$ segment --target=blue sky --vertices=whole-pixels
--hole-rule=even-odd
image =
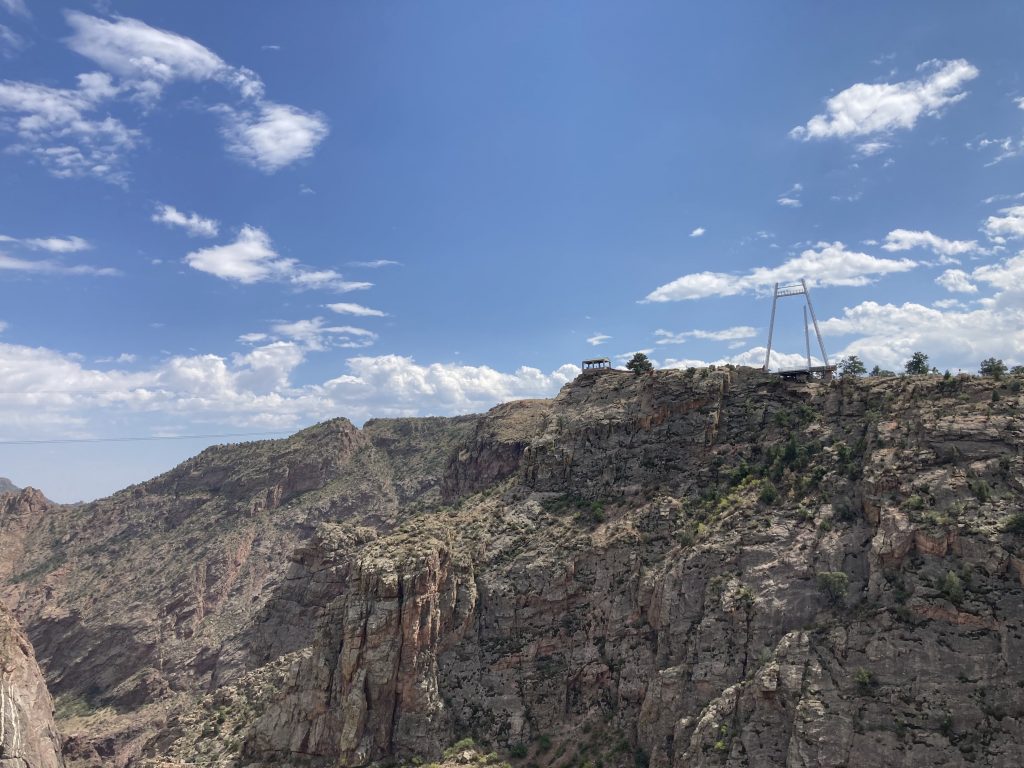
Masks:
[[[707,3],[649,2],[254,2],[211,8],[210,3],[0,1],[0,473],[63,500],[95,497],[163,470],[218,439],[14,445],[11,441],[284,432],[339,414],[350,418],[477,411],[509,398],[549,396],[574,376],[581,358],[646,351],[660,366],[762,362],[772,282],[809,280],[830,355],[857,353],[870,365],[895,368],[919,348],[941,368],[974,370],[989,355],[1024,364],[1024,87],[1020,49],[1024,6],[1018,2]],[[781,305],[777,364],[798,360],[802,343],[798,301]]]

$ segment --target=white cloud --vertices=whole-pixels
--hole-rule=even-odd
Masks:
[[[328,290],[341,293],[372,287],[372,283],[346,281],[341,274],[333,270],[308,270],[300,266],[297,260],[280,256],[272,245],[271,239],[264,230],[248,225],[244,225],[233,243],[200,249],[186,254],[185,261],[191,267],[226,280],[247,284],[269,281],[287,282],[299,290]]]
[[[929,231],[913,231],[902,229],[897,229],[888,233],[882,248],[890,252],[899,252],[919,248],[928,248],[937,254],[950,257],[978,251],[978,245],[976,241],[964,241],[948,240],[935,235]]]
[[[215,237],[219,231],[219,222],[213,219],[205,218],[194,212],[187,215],[170,205],[158,204],[152,217],[152,221],[170,226],[182,227],[191,236]]]
[[[396,266],[400,265],[400,262],[391,260],[379,259],[380,260],[366,261],[356,261],[347,263],[349,266],[367,268],[379,268],[389,266]]]
[[[339,293],[345,293],[357,290],[364,290],[373,287],[373,283],[362,281],[348,281],[343,279],[343,275],[333,270],[321,270],[319,271],[299,271],[290,277],[290,283],[302,290],[328,290]]]
[[[810,249],[776,267],[759,267],[743,275],[713,272],[704,272],[685,275],[652,291],[645,299],[651,302],[661,302],[703,298],[710,296],[729,296],[766,290],[776,282],[788,282],[806,278],[811,285],[858,286],[869,284],[874,276],[907,271],[917,266],[917,262],[907,259],[882,259],[859,252],[847,250],[844,244],[838,241],[833,243],[819,242],[816,249]]]
[[[992,356],[1015,361],[1024,359],[1024,310],[1019,300],[997,302],[978,309],[968,310],[932,308],[913,303],[900,305],[882,304],[871,301],[846,309],[841,317],[829,319],[822,324],[822,331],[827,334],[858,334],[859,338],[849,343],[840,355],[856,354],[866,361],[894,370],[902,369],[904,363],[914,351],[923,351],[931,356],[933,363],[941,368],[963,366],[973,370],[981,359]]]
[[[968,150],[982,151],[994,149],[998,152],[994,158],[985,164],[985,168],[999,164],[1005,160],[1014,158],[1024,153],[1024,140],[1011,137],[993,138],[984,137],[975,142],[967,142],[965,145]]]
[[[0,343],[0,376],[6,384],[0,395],[0,416],[10,437],[94,435],[93,426],[104,427],[115,413],[122,424],[133,414],[141,418],[165,417],[178,427],[188,422],[278,429],[342,415],[358,423],[372,416],[448,415],[483,411],[502,401],[551,396],[580,372],[577,366],[567,364],[549,373],[525,366],[508,373],[487,367],[447,363],[419,364],[410,358],[393,355],[352,357],[338,374],[320,384],[296,385],[292,378],[310,350],[301,341],[274,341],[228,357],[209,354],[173,356],[140,371],[90,369],[72,356],[48,349]]]
[[[310,157],[320,142],[325,139],[329,131],[326,120],[321,114],[309,113],[291,106],[263,101],[256,110],[236,110],[222,105],[216,109],[224,116],[223,133],[230,151],[244,161],[265,172],[272,173],[298,160]]]
[[[587,343],[591,344],[593,346],[597,346],[602,344],[606,342],[612,338],[611,336],[599,333],[586,339]]]
[[[706,230],[704,227],[697,227],[690,233],[689,237],[699,237],[705,234]]]
[[[790,133],[793,138],[805,140],[838,137],[861,136],[913,128],[920,116],[938,116],[944,107],[962,100],[968,93],[962,89],[965,84],[980,74],[978,69],[964,59],[947,61],[929,61],[918,67],[919,71],[928,72],[927,77],[895,83],[855,84],[828,99],[825,113],[814,116],[805,125],[794,128]]]
[[[687,338],[718,341],[731,341],[747,339],[757,335],[757,330],[749,326],[738,326],[715,331],[694,330],[675,333],[662,329],[657,329],[654,334],[660,339],[655,343],[660,345],[685,343]]]
[[[16,238],[0,234],[0,243],[6,242],[19,244],[35,250],[44,250],[55,253],[72,253],[90,249],[92,246],[84,239],[78,236],[37,238]]]
[[[942,273],[935,281],[939,285],[951,292],[974,293],[978,290],[976,286],[970,282],[969,276],[964,271],[957,269],[950,269]]]
[[[269,339],[268,334],[264,333],[246,333],[238,337],[239,342],[246,344],[255,344]]]
[[[43,275],[116,276],[121,274],[119,270],[107,267],[98,267],[87,265],[76,265],[68,266],[53,260],[30,260],[14,257],[0,252],[0,271],[9,271]]]
[[[66,45],[106,71],[79,75],[77,89],[64,89],[31,83],[6,81],[0,84],[0,112],[14,113],[16,120],[0,122],[0,129],[13,131],[19,139],[8,151],[29,155],[58,177],[94,176],[124,186],[128,178],[123,166],[125,155],[139,143],[141,133],[109,115],[98,118],[93,116],[105,103],[120,97],[130,99],[148,109],[154,105],[169,85],[177,81],[217,82],[228,88],[245,106],[221,106],[216,109],[226,116],[223,131],[231,151],[268,173],[310,155],[329,130],[323,117],[295,107],[263,100],[264,85],[253,71],[227,64],[219,56],[192,39],[123,16],[107,20],[76,11],[67,11],[64,16],[72,30]]]
[[[15,120],[0,122],[0,128],[15,132],[19,142],[7,148],[10,153],[30,155],[55,176],[64,178],[92,176],[119,184],[124,184],[125,175],[121,166],[125,154],[135,147],[140,134],[109,115],[99,120],[87,116],[120,92],[106,73],[79,74],[77,89],[63,89],[17,81],[0,81],[0,113],[11,113],[18,116]]]
[[[802,207],[802,203],[799,196],[803,189],[802,183],[795,183],[792,187],[777,198],[777,203],[782,206],[796,208]]]
[[[861,155],[868,157],[874,156],[883,152],[891,148],[891,144],[883,141],[871,141],[858,144],[856,148]]]
[[[302,344],[306,349],[320,351],[329,347],[348,348],[362,348],[370,346],[377,340],[377,334],[366,329],[350,326],[327,326],[323,318],[317,317],[310,320],[303,320],[287,323],[278,323],[271,326],[274,333]]]
[[[5,321],[0,321],[0,333],[4,332],[9,326],[9,324]]]
[[[152,101],[159,97],[163,88],[174,80],[216,80],[236,88],[245,98],[260,98],[263,92],[263,84],[251,70],[229,66],[218,56],[194,40],[168,31],[155,28],[135,19],[120,17],[110,21],[76,11],[66,11],[65,18],[74,31],[66,42],[71,49],[118,76],[145,101]]]
[[[989,216],[982,229],[990,239],[997,243],[1004,243],[1008,240],[1017,239],[1024,237],[1024,206],[1015,206],[1001,210],[1002,216]]]
[[[1015,256],[1007,259],[999,263],[982,266],[974,270],[972,276],[974,280],[985,282],[1004,292],[1018,294],[1024,291],[1024,252]]]
[[[341,314],[348,314],[356,316],[371,317],[384,317],[388,315],[385,312],[354,303],[346,303],[337,303],[327,304],[326,307],[332,311]]]
[[[209,247],[189,253],[184,259],[193,268],[229,280],[234,280],[247,285],[274,278],[286,277],[296,270],[296,263],[294,259],[281,258],[272,247],[270,237],[261,229],[247,225],[242,228],[235,242],[226,245]]]

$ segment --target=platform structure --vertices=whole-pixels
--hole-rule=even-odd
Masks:
[[[595,358],[597,359],[582,360],[582,368],[583,372],[595,372],[608,370],[612,369],[611,361],[607,358]]]
[[[776,371],[777,375],[786,378],[809,378],[817,376],[829,381],[835,371],[835,366],[830,364],[811,299],[805,279],[801,279],[799,282],[787,284],[775,283],[765,361],[763,368],[764,372],[770,372],[770,362],[778,299],[787,297],[803,296],[805,301],[803,311],[807,364],[806,368],[786,369]],[[814,366],[811,354],[810,331],[808,320],[808,312],[812,323],[824,365]]]

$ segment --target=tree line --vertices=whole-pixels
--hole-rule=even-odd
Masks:
[[[841,377],[870,375],[871,376],[897,376],[896,372],[890,370],[882,369],[877,365],[869,372],[858,356],[851,355],[840,359],[837,365],[837,371]],[[1015,365],[1009,368],[1002,359],[991,357],[981,361],[979,368],[979,375],[990,377],[998,380],[1008,373],[1016,375],[1024,374],[1024,365]],[[905,363],[903,374],[908,375],[916,375],[939,374],[938,369],[930,365],[928,355],[917,350]]]

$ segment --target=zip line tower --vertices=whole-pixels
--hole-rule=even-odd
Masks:
[[[803,296],[805,300],[803,311],[807,364],[806,368],[783,370],[776,372],[781,376],[789,378],[808,377],[819,374],[826,380],[830,380],[836,367],[830,364],[811,299],[810,293],[805,280],[801,279],[798,283],[782,285],[775,282],[767,347],[763,371],[769,372],[777,304],[780,298],[795,296]],[[808,321],[808,311],[813,325],[821,355],[824,364],[820,366],[813,366]]]

